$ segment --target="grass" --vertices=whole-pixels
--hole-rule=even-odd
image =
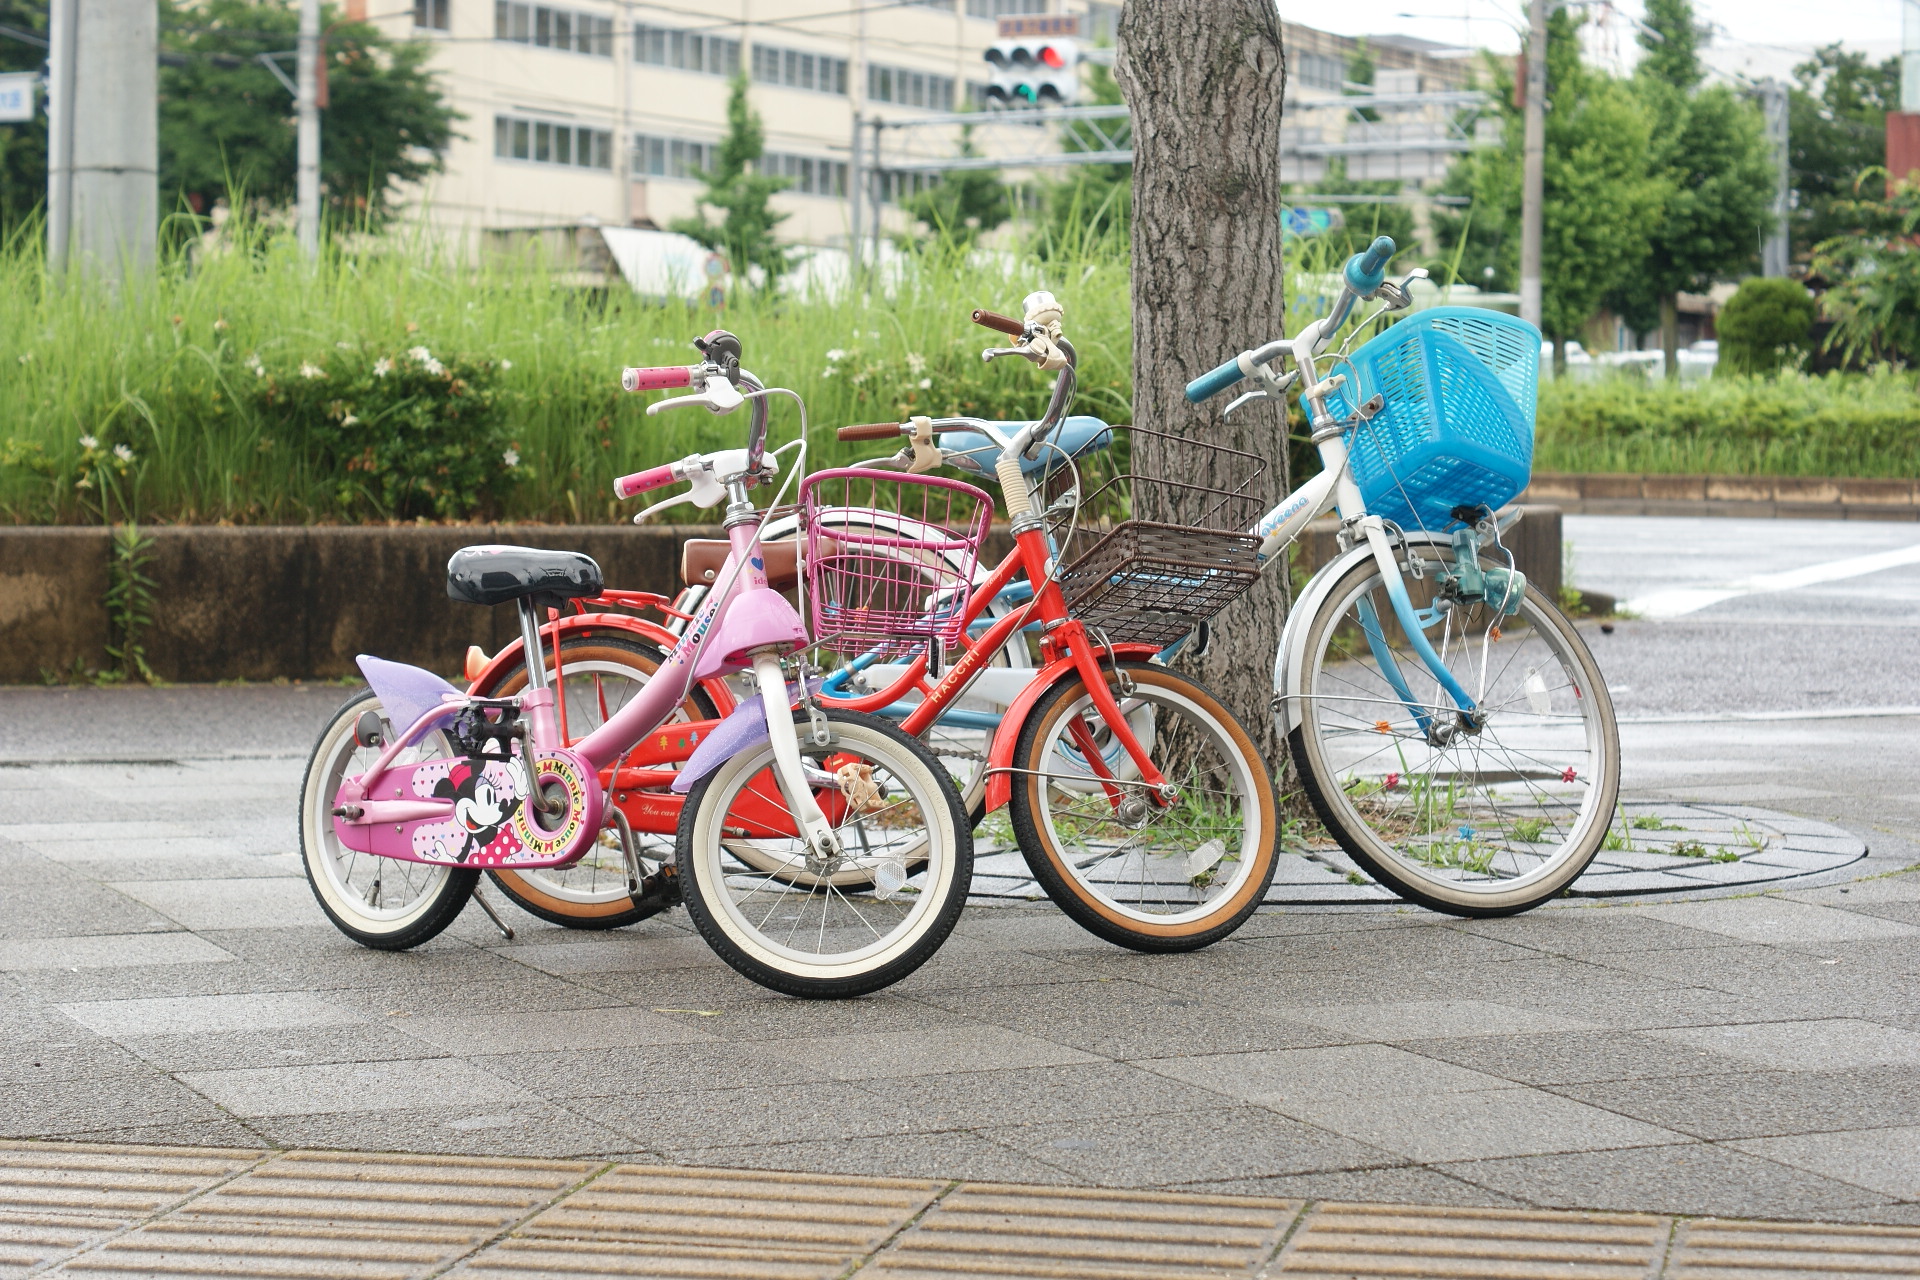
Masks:
[[[1022,363],[981,364],[978,351],[998,339],[966,322],[974,305],[1013,312],[1026,292],[1046,287],[1062,298],[1082,362],[1077,411],[1131,421],[1129,266],[1124,245],[1097,241],[1050,253],[989,256],[937,245],[913,252],[871,292],[740,294],[724,311],[581,290],[526,262],[455,261],[426,241],[402,237],[341,241],[309,265],[284,236],[230,223],[228,239],[212,249],[177,253],[121,291],[48,277],[38,239],[23,231],[0,250],[0,523],[282,523],[383,521],[403,514],[350,474],[353,463],[263,389],[335,385],[298,382],[303,367],[336,369],[423,348],[439,361],[486,369],[516,465],[507,483],[479,488],[463,519],[595,523],[623,518],[633,508],[610,497],[612,477],[700,451],[738,444],[744,422],[688,412],[645,418],[646,397],[623,395],[616,384],[622,366],[692,362],[691,337],[720,325],[741,334],[749,366],[769,382],[798,389],[813,413],[816,466],[874,456],[880,448],[833,442],[830,427],[921,413],[1025,418],[1042,409],[1049,383]],[[1538,469],[1873,475],[1920,474],[1920,400],[1910,375],[1714,381],[1704,386],[1549,383],[1542,389]],[[1302,278],[1326,271],[1347,251],[1344,242],[1295,242],[1290,265]],[[1289,328],[1305,323],[1321,301],[1293,289]],[[790,408],[775,407],[775,440],[789,439],[796,425]]]

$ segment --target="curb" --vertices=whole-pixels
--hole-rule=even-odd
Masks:
[[[1793,518],[1892,521],[1920,521],[1920,481],[1905,479],[1631,474],[1535,473],[1530,486],[1517,501],[1552,504],[1571,514]]]

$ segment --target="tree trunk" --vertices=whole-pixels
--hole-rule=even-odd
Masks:
[[[1233,355],[1285,334],[1279,155],[1284,66],[1280,22],[1272,0],[1126,0],[1118,30],[1115,75],[1130,108],[1134,154],[1132,224],[1133,422],[1182,439],[1138,435],[1133,443],[1136,474],[1174,479],[1218,491],[1236,489],[1246,478],[1246,466],[1186,443],[1193,440],[1239,449],[1265,460],[1268,468],[1256,486],[1263,511],[1289,490],[1286,414],[1278,402],[1256,401],[1225,420],[1220,411],[1243,386],[1199,407],[1186,403],[1184,384]],[[1277,775],[1285,761],[1270,710],[1273,661],[1290,597],[1286,566],[1280,564],[1215,621],[1212,651],[1190,665],[1250,730]],[[1137,514],[1184,524],[1165,494],[1143,485]]]
[[[1660,302],[1660,328],[1662,348],[1664,355],[1664,373],[1666,378],[1673,379],[1678,376],[1678,330],[1677,295],[1665,295]]]

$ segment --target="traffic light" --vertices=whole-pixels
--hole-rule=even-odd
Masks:
[[[988,105],[995,107],[1070,106],[1078,100],[1080,92],[1078,65],[1082,57],[1077,42],[1068,38],[1001,39],[988,47],[984,56],[993,69],[987,89]]]

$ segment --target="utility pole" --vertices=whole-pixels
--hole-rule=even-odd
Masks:
[[[1762,275],[1766,277],[1785,277],[1788,273],[1790,250],[1787,220],[1790,184],[1790,159],[1788,146],[1789,96],[1786,86],[1778,81],[1770,79],[1760,83],[1759,90],[1767,140],[1772,151],[1776,169],[1774,194],[1771,209],[1774,224],[1762,246]]]
[[[1548,41],[1547,20],[1549,0],[1529,0],[1530,29],[1527,52],[1524,110],[1522,229],[1520,261],[1520,317],[1537,326],[1542,322],[1542,208],[1544,196],[1544,122]]]
[[[49,265],[56,273],[76,267],[116,281],[153,263],[157,234],[157,5],[150,0],[55,0],[51,7],[49,113],[48,211]]]
[[[298,123],[297,142],[297,225],[298,243],[304,255],[311,259],[318,256],[320,213],[320,122],[318,98],[320,43],[320,0],[301,0],[296,74]]]

